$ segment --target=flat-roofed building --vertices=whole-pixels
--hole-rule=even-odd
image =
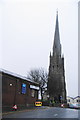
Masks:
[[[13,73],[2,69],[0,71],[0,75],[2,78],[2,105],[3,109],[6,108],[13,106],[15,103],[20,109],[20,107],[25,106],[31,106],[29,105],[33,106],[36,100],[38,100],[39,84],[36,82],[30,80],[23,76],[16,74]]]

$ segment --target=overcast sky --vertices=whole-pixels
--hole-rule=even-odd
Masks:
[[[0,50],[1,48],[0,53],[1,54],[0,59],[3,62],[0,62],[0,68],[6,69],[7,70],[21,75],[26,76],[28,71],[32,70],[30,69],[38,68],[42,67],[48,70],[49,66],[49,55],[52,50],[53,43],[54,39],[54,35],[56,18],[56,13],[57,9],[58,9],[60,38],[60,40],[62,47],[62,54],[64,54],[65,66],[65,76],[67,91],[67,95],[70,96],[74,97],[78,95],[78,4],[77,0],[65,0],[65,3],[64,0],[1,0],[0,3],[0,45],[1,43]]]

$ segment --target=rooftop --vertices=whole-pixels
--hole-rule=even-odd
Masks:
[[[80,96],[77,96],[73,98],[74,97],[67,96],[67,98],[76,99],[76,98],[80,98]]]
[[[28,81],[39,85],[40,84],[29,79],[27,79],[27,77],[20,75],[16,73],[11,72],[7,70],[1,68],[0,71],[1,72],[5,73],[12,76],[23,79]]]

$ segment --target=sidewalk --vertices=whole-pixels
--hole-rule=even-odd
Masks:
[[[7,111],[2,112],[2,115],[9,114],[13,113],[22,112],[33,110],[37,109],[35,108],[37,107],[27,107],[29,108],[26,108],[22,109],[24,108],[20,109],[22,108],[15,110],[17,111],[13,110]]]
[[[2,115],[11,114],[21,112],[26,112],[39,109],[45,109],[49,107],[50,106],[45,106],[37,107],[33,106],[35,107],[30,107],[23,109],[19,109],[16,111],[6,111],[2,113]]]

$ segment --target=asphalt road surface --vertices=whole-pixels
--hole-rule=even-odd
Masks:
[[[65,108],[60,108],[56,107],[58,108],[54,107],[40,107],[36,108],[32,110],[28,110],[18,111],[11,113],[12,112],[8,113],[6,113],[1,117],[6,118],[79,118],[80,120],[80,113],[79,115],[80,111],[80,110]]]

